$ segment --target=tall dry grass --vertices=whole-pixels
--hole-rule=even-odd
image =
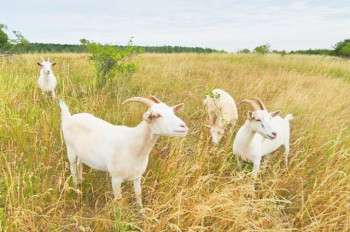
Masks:
[[[42,95],[36,84],[39,72],[39,55],[24,55],[0,60],[0,137],[1,143],[0,166],[0,231],[350,231],[350,144],[349,114],[350,108],[350,62],[330,57],[287,55],[264,55],[213,54],[209,55],[185,54],[159,55],[144,54],[138,57],[140,68],[133,76],[121,95],[117,84],[111,84],[102,89],[95,88],[93,65],[88,62],[85,54],[53,54],[49,57],[57,63],[54,72],[58,80],[58,98],[63,98],[69,106],[72,113],[87,112],[113,123],[133,126],[139,123],[146,108],[138,104],[120,105],[121,101],[129,97],[154,95],[170,105],[185,102],[185,109],[178,115],[190,126],[190,132],[186,138],[161,138],[151,152],[150,161],[142,182],[144,204],[147,217],[140,216],[135,203],[134,193],[130,184],[123,185],[123,200],[113,201],[110,178],[107,174],[84,167],[84,181],[80,188],[76,189],[72,187],[65,147],[60,130],[60,112],[57,101],[52,101],[49,96]],[[245,98],[256,96],[262,98],[270,111],[282,109],[282,116],[292,112],[296,117],[291,122],[291,149],[288,168],[283,164],[283,150],[272,153],[269,163],[254,185],[249,177],[251,165],[246,163],[243,172],[236,172],[236,162],[231,150],[235,132],[245,119],[247,108],[239,108],[239,122],[233,133],[227,136],[218,148],[211,145],[208,131],[203,125],[205,118],[202,103],[205,92],[214,88],[222,88],[231,94],[237,102]]]

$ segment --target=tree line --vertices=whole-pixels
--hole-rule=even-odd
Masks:
[[[31,43],[23,46],[23,52],[26,53],[62,53],[60,52],[67,53],[83,53],[88,52],[86,47],[82,45],[78,44],[67,44],[45,43]],[[138,52],[155,53],[213,53],[224,52],[226,51],[207,48],[195,47],[173,46],[134,46]],[[128,46],[116,45],[110,45],[116,49],[123,50]]]
[[[31,43],[18,31],[7,32],[8,28],[6,25],[0,23],[0,53],[6,54],[21,53],[83,53],[88,52],[87,46],[84,45],[84,43],[78,44],[68,44],[46,43]],[[220,53],[224,53],[224,50],[218,50],[210,48],[195,47],[175,46],[134,46],[137,52],[158,53]],[[116,45],[108,45],[118,50],[122,50],[128,48],[128,46]],[[12,37],[15,37],[15,39],[10,39],[8,35],[12,32]],[[81,42],[87,39],[81,39],[80,43]]]
[[[276,50],[271,50],[270,45],[271,44],[264,44],[256,47],[251,51],[248,49],[243,49],[237,52],[242,53],[255,53],[260,54],[271,53],[275,53],[283,55],[288,54],[298,54],[319,55],[326,55],[337,56],[346,58],[350,58],[350,39],[346,39],[340,42],[339,42],[332,47],[335,49],[317,49],[299,50],[291,51],[288,53],[284,50],[280,51]]]

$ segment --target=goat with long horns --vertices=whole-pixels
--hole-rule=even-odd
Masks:
[[[248,111],[247,119],[243,126],[237,132],[233,145],[233,152],[236,156],[237,160],[238,169],[242,168],[240,159],[242,159],[253,163],[252,177],[255,179],[259,170],[261,159],[264,156],[276,150],[281,146],[284,146],[285,150],[285,159],[286,167],[288,164],[289,144],[290,136],[290,126],[289,121],[294,118],[292,114],[288,114],[284,119],[279,116],[280,111],[277,111],[269,113],[261,99],[254,97],[252,100],[248,99],[242,100],[240,104],[247,104],[252,107],[254,111]]]
[[[185,123],[174,114],[183,108],[184,103],[171,107],[162,102],[157,98],[152,96],[150,99],[139,97],[132,97],[122,103],[137,102],[147,105],[149,109],[143,115],[143,121],[137,126],[133,128],[124,126],[113,125],[90,114],[82,113],[71,115],[66,104],[62,100],[60,103],[62,118],[62,129],[67,148],[67,153],[74,185],[77,186],[82,177],[81,162],[95,169],[103,171],[108,171],[112,179],[112,186],[115,197],[120,199],[121,195],[121,183],[127,181],[133,181],[136,196],[138,205],[142,208],[141,191],[141,178],[147,167],[150,152],[156,141],[161,135],[182,137],[186,136],[188,129]]]

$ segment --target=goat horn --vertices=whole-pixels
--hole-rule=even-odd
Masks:
[[[266,110],[266,108],[263,103],[261,99],[257,97],[253,97],[253,99],[257,102],[261,109],[262,110]]]
[[[149,99],[150,99],[156,103],[161,103],[161,102],[158,98],[154,96],[150,96]]]
[[[48,57],[48,62],[50,62],[50,57]]]
[[[40,57],[42,60],[42,62],[45,62],[44,58],[41,56]]]
[[[151,107],[154,103],[155,105],[155,102],[149,99],[141,97],[134,97],[130,98],[126,100],[121,104],[124,104],[130,102],[137,102],[142,103],[148,106],[149,107]]]
[[[259,106],[253,101],[248,99],[245,99],[241,101],[240,104],[241,105],[245,103],[251,106],[252,106],[255,111],[260,110]]]

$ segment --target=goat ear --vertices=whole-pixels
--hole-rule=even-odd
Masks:
[[[148,111],[144,113],[143,116],[144,121],[147,121],[145,122],[150,123],[152,119],[152,112],[150,111]]]
[[[277,110],[279,111],[272,112],[269,114],[273,117],[278,116],[281,112],[281,110]]]
[[[172,107],[172,108],[174,112],[175,113],[179,111],[184,107],[184,103],[182,103],[177,105],[176,105]]]
[[[55,66],[56,64],[57,63],[52,63],[52,66]]]
[[[250,110],[247,115],[249,120],[250,120],[254,119],[253,114]]]
[[[41,66],[43,65],[39,62],[36,63],[40,66]]]

